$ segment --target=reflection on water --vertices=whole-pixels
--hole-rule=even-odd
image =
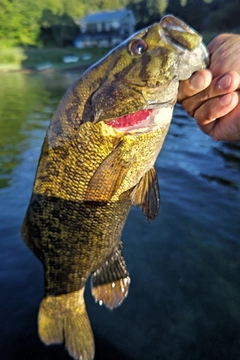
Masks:
[[[88,288],[86,292],[87,305],[95,335],[97,348],[96,359],[170,360],[240,360],[240,261],[240,143],[216,143],[200,132],[194,121],[177,106],[172,124],[163,149],[156,163],[161,193],[161,213],[153,223],[148,224],[138,209],[132,209],[123,233],[124,252],[132,280],[129,296],[120,308],[112,312],[94,304]],[[0,192],[0,238],[1,324],[0,349],[1,359],[8,360],[70,359],[61,346],[46,347],[40,343],[37,334],[37,313],[43,290],[43,274],[41,265],[20,239],[20,227],[28,202],[43,138],[53,112],[66,89],[80,74],[63,73],[27,74],[17,73],[0,75]]]
[[[0,188],[8,185],[11,180],[11,172],[21,161],[21,155],[25,149],[29,148],[29,133],[34,136],[38,131],[45,130],[59,99],[65,91],[67,86],[73,81],[73,75],[68,77],[54,76],[54,93],[52,92],[53,82],[52,74],[46,74],[44,78],[38,75],[28,75],[21,73],[11,73],[9,74],[1,74],[0,82],[4,85],[0,87],[0,149],[1,157],[0,180]]]
[[[226,162],[226,165],[229,166],[236,168],[237,170],[239,169],[240,157],[240,145],[239,143],[235,143],[234,145],[227,143],[221,148],[216,148],[214,149],[216,153],[222,157]]]

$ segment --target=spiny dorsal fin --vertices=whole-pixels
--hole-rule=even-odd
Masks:
[[[130,164],[123,160],[121,154],[123,142],[120,142],[116,149],[107,156],[103,161],[94,174],[89,183],[83,200],[88,201],[109,202],[115,193],[122,183],[128,171]]]
[[[154,168],[152,168],[147,172],[146,172],[137,185],[136,185],[131,194],[131,198],[132,204],[138,207],[142,206],[142,210],[143,214],[148,218],[146,219],[150,221],[154,220],[158,213],[160,202],[160,195],[158,181],[156,172]]]
[[[119,248],[114,254],[109,261],[105,262],[91,277],[91,288],[92,294],[95,299],[100,305],[104,304],[108,308],[112,310],[113,309],[121,304],[124,299],[127,295],[130,282],[129,274],[127,270],[125,261],[121,253],[121,251]]]

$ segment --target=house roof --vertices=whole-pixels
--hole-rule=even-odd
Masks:
[[[105,22],[109,22],[113,21],[120,20],[126,16],[126,15],[130,15],[132,18],[133,25],[134,24],[136,24],[136,20],[132,11],[127,9],[123,9],[123,10],[110,11],[106,11],[94,13],[92,13],[81,19],[77,21],[80,25],[92,23]]]

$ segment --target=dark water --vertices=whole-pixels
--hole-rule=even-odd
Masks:
[[[132,209],[123,233],[124,252],[132,280],[129,295],[121,307],[112,312],[95,304],[87,287],[86,296],[87,306],[96,339],[96,359],[169,360],[240,360],[240,143],[215,143],[200,132],[192,119],[188,118],[178,106],[163,149],[156,163],[161,192],[161,209],[158,218],[149,225],[138,209]],[[37,311],[43,292],[43,274],[41,264],[27,248],[20,238],[20,228],[29,199],[41,146],[46,128],[61,96],[79,74],[73,73],[20,74],[0,74],[0,247],[0,295],[0,359],[7,360],[30,360],[70,359],[62,346],[45,347],[37,337]]]

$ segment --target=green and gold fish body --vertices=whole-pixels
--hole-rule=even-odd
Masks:
[[[90,360],[94,358],[94,342],[83,298],[84,287],[88,277],[92,274],[92,293],[96,301],[112,309],[119,305],[127,295],[130,279],[122,253],[121,232],[132,205],[140,207],[148,220],[154,219],[157,214],[159,205],[159,189],[154,164],[162,146],[171,121],[173,108],[176,101],[179,81],[189,78],[194,71],[206,67],[207,61],[207,52],[198,35],[184,23],[172,16],[166,16],[160,22],[138,33],[123,43],[85,73],[67,92],[61,101],[47,132],[37,170],[32,196],[22,229],[23,239],[44,265],[45,279],[45,294],[39,310],[39,333],[42,340],[47,344],[64,342],[69,352],[75,359]]]

